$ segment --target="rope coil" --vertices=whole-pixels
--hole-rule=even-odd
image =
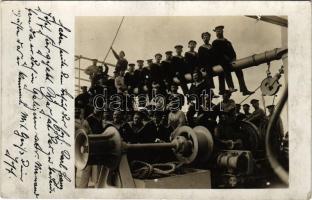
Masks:
[[[150,178],[157,178],[167,176],[169,176],[184,164],[180,163],[181,164],[173,163],[160,163],[150,164],[146,162],[135,160],[131,162],[130,167],[131,165],[132,176],[135,178],[143,179]]]

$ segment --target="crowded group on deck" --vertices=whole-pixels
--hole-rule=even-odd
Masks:
[[[274,109],[274,105],[266,106],[270,114],[266,115],[264,109],[260,108],[258,99],[253,99],[248,103],[241,105],[231,98],[232,93],[238,92],[234,85],[231,72],[235,73],[238,80],[241,96],[251,96],[254,92],[247,89],[243,71],[239,69],[234,69],[231,64],[236,58],[236,53],[230,41],[225,38],[223,34],[224,26],[218,26],[213,29],[217,38],[210,44],[211,35],[208,31],[201,34],[202,44],[196,52],[197,42],[193,40],[188,41],[188,50],[183,54],[184,46],[179,44],[174,46],[175,52],[169,50],[164,53],[164,58],[161,53],[156,53],[154,59],[142,60],[138,59],[136,63],[129,63],[123,50],[117,53],[113,47],[110,47],[117,61],[112,77],[108,75],[109,69],[108,64],[98,65],[97,60],[93,60],[93,64],[84,70],[89,77],[91,84],[89,88],[85,86],[81,87],[82,92],[75,98],[75,105],[76,129],[82,128],[86,130],[87,134],[101,134],[107,126],[114,125],[119,131],[124,141],[131,143],[136,143],[170,141],[170,133],[178,127],[185,125],[192,127],[200,125],[206,127],[220,144],[226,144],[227,139],[232,139],[233,135],[227,135],[228,131],[221,131],[229,127],[234,128],[237,121],[245,120],[252,123],[261,130],[265,129],[267,123]],[[218,92],[215,86],[213,76],[218,76],[219,85]],[[220,65],[223,71],[219,74],[214,71],[215,65]],[[282,130],[282,123],[279,119],[278,128]],[[183,105],[187,107],[186,112],[182,110]],[[283,135],[279,135],[278,141],[282,139]],[[252,105],[254,112],[249,112]]]

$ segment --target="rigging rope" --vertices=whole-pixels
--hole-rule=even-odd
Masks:
[[[146,162],[135,160],[133,161],[132,161],[130,165],[131,165],[132,176],[135,178],[143,179],[150,178],[157,178],[165,176],[169,176],[184,164],[182,163],[176,163],[172,162],[166,163],[160,163],[150,164]]]
[[[261,87],[261,85],[259,86],[253,91],[254,93],[249,95],[238,104],[241,104],[245,101],[252,95]]]
[[[123,16],[118,28],[115,35],[113,40],[110,46],[109,45],[109,50],[108,50],[103,62],[105,62],[108,55],[111,49],[111,48],[113,45],[116,39],[120,29],[125,17]]]

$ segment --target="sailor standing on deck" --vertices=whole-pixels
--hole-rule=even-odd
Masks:
[[[113,48],[112,46],[111,49],[116,59],[117,59],[116,67],[115,71],[116,70],[118,74],[119,72],[120,71],[125,71],[127,70],[128,62],[125,58],[125,53],[124,51],[120,51],[120,52],[118,55],[117,53]]]
[[[161,67],[161,63],[162,55],[160,53],[156,53],[158,54],[155,54],[155,64],[154,62],[151,66],[151,73],[150,71],[151,77],[151,82],[156,82],[160,84],[161,88],[161,89],[165,89],[163,78],[163,76]]]
[[[216,32],[217,39],[213,41],[212,45],[215,52],[216,52],[216,56],[219,64],[222,66],[224,72],[225,78],[226,81],[230,91],[234,92],[238,90],[234,89],[234,85],[231,74],[231,71],[233,68],[231,64],[232,61],[236,60],[236,53],[230,41],[228,41],[225,37],[224,39],[223,32],[224,26],[219,26],[215,27],[214,32]],[[234,71],[237,77],[239,83],[240,89],[243,95],[249,95],[255,93],[250,91],[249,91],[246,86],[244,78],[244,75],[241,69],[235,69]],[[225,82],[222,78],[222,76],[219,80],[220,88],[220,94],[221,92],[222,94],[225,89]]]
[[[248,104],[243,104],[243,108],[244,114],[245,117],[243,118],[246,118],[250,116],[251,115],[250,110],[250,105]]]
[[[137,81],[135,76],[135,72],[134,70],[135,64],[131,63],[129,64],[128,73],[127,71],[124,77],[124,80],[127,87],[128,91],[129,94],[133,94],[133,91],[137,84],[136,83]]]
[[[165,85],[167,90],[170,91],[170,87],[173,81],[173,76],[174,78],[175,73],[174,69],[172,65],[172,51],[166,51],[165,53],[166,57],[164,61],[161,62],[161,70],[164,76],[163,78],[164,78]]]
[[[174,70],[174,78],[179,81],[174,81],[179,83],[180,85],[184,94],[187,94],[188,92],[187,82],[185,79],[184,75],[187,73],[186,66],[184,59],[184,58],[182,55],[183,50],[183,46],[181,45],[177,45],[174,47],[176,51],[176,55],[172,57],[172,66]]]
[[[204,44],[199,47],[198,52],[198,60],[201,71],[205,71],[206,73],[205,80],[206,78],[207,82],[210,86],[210,88],[215,88],[215,86],[213,80],[213,74],[212,67],[217,64],[216,63],[214,52],[212,48],[212,45],[209,43],[211,35],[209,32],[203,32],[201,36],[204,43]],[[221,92],[221,87],[220,90]]]
[[[185,78],[187,82],[190,82],[192,79],[191,75],[192,73],[199,64],[198,59],[198,54],[195,50],[197,43],[196,41],[192,40],[191,39],[188,43],[189,51],[185,52],[184,58],[185,62]]]
[[[266,116],[264,110],[259,107],[259,100],[255,99],[252,99],[250,102],[253,107],[254,107],[254,111],[250,116],[245,119],[246,121],[250,121],[251,122],[260,129],[260,132],[264,127],[265,123],[267,120],[266,121]]]

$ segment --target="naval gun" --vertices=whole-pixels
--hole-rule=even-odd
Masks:
[[[175,131],[172,135],[171,142],[159,144],[127,144],[122,141],[116,128],[110,127],[103,134],[97,135],[86,135],[82,129],[76,138],[75,150],[76,156],[76,165],[77,169],[83,169],[88,165],[94,164],[104,166],[109,170],[114,170],[118,168],[120,170],[119,177],[121,184],[118,185],[121,187],[137,187],[143,184],[134,180],[131,174],[125,153],[134,149],[172,149],[180,162],[184,162],[190,164],[198,160],[207,161],[210,157],[214,149],[211,133],[203,127],[191,129],[190,127],[183,127]],[[287,71],[287,55],[288,49],[284,48],[276,48],[276,49],[233,61],[232,64],[232,70],[239,69],[244,69],[277,60],[283,59],[283,65]],[[229,171],[233,171],[233,168],[237,168],[240,161],[246,162],[246,156],[251,157],[248,152],[221,152],[217,159],[217,164]],[[199,178],[197,181],[189,183],[193,186],[198,183],[195,187],[200,188],[211,188],[210,178],[210,171],[202,171],[198,174],[192,174],[186,179],[176,179],[175,183],[183,183],[186,181],[194,180],[194,177],[207,177],[205,178]],[[213,72],[215,76],[223,71],[221,66],[218,65],[213,67]],[[162,183],[165,185],[158,184],[156,187],[164,187],[169,188],[170,183],[173,184],[170,181]],[[237,181],[234,176],[227,177],[231,185]],[[154,183],[149,182],[145,182],[143,187],[155,187]],[[189,188],[190,185],[175,186],[171,188]],[[105,179],[103,184],[99,183],[97,187],[105,187]],[[250,172],[250,167],[246,165],[246,171]],[[201,182],[198,180],[205,180],[206,182]],[[270,162],[272,156],[268,155],[270,159]],[[252,133],[252,136],[257,135]]]

